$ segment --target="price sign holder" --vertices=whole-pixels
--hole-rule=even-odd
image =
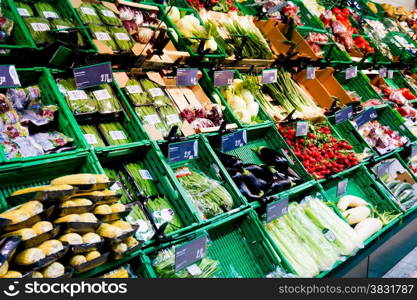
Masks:
[[[337,192],[336,194],[338,198],[346,193],[349,180],[347,177],[346,179],[339,181],[337,187]]]
[[[373,108],[371,108],[363,112],[362,113],[362,114],[357,117],[355,121],[358,128],[370,121],[378,117],[377,111]]]
[[[214,74],[214,85],[217,87],[225,86],[229,86],[233,84],[234,75],[234,71],[230,70],[222,70],[220,71],[215,71]]]
[[[353,116],[353,108],[350,106],[349,106],[345,108],[340,110],[335,113],[335,123],[338,124],[343,122],[349,119]]]
[[[179,246],[175,247],[175,271],[177,272],[191,265],[200,260],[206,256],[207,248],[207,243],[208,239],[206,235],[198,238]]]
[[[194,86],[198,84],[198,69],[196,68],[178,68],[176,74],[176,82],[177,86]]]
[[[169,144],[168,149],[168,160],[170,163],[180,161],[186,160],[193,159],[198,157],[198,141],[196,140],[190,140],[192,141],[178,142]]]
[[[346,69],[346,73],[345,76],[346,80],[348,80],[356,77],[357,75],[357,66],[353,66],[351,67]]]
[[[73,69],[74,76],[76,83],[77,89],[83,89],[100,85],[113,82],[113,76],[111,64],[112,63],[109,62],[93,65],[76,68]]]
[[[225,152],[231,151],[246,145],[247,143],[247,131],[245,130],[238,130],[240,131],[233,132],[229,134],[224,135],[221,137],[221,141],[222,151]]]

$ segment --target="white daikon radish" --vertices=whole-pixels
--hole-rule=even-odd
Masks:
[[[380,219],[376,218],[368,218],[358,223],[354,228],[354,229],[360,238],[364,241],[380,230],[383,226],[382,222]]]
[[[364,220],[370,216],[371,212],[371,210],[366,206],[361,206],[353,208],[347,210],[342,213],[345,218],[350,225],[356,224]]]
[[[337,206],[340,211],[343,212],[350,207],[356,207],[365,206],[369,204],[366,201],[359,197],[351,195],[347,195],[342,197],[341,197],[338,202]]]

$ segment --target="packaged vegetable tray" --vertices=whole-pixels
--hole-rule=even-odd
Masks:
[[[4,133],[7,127],[8,136],[13,133],[14,139],[8,141],[3,141],[3,146],[7,147],[7,154],[1,149],[0,154],[3,161],[8,163],[32,161],[41,158],[48,158],[64,156],[68,154],[76,154],[84,151],[86,145],[81,138],[81,133],[77,127],[74,127],[75,120],[68,112],[67,108],[56,101],[59,92],[56,89],[52,82],[52,78],[48,70],[41,68],[34,69],[18,69],[17,74],[24,89],[19,88],[15,89],[3,89],[4,96],[2,99],[3,103],[10,103],[6,107],[13,108],[12,110],[8,109],[2,115]],[[15,145],[13,141],[26,145],[21,152]],[[37,110],[42,103],[41,109],[45,112],[42,117]],[[12,119],[20,121],[19,123],[10,123]]]

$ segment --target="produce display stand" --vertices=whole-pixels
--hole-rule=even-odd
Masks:
[[[200,39],[198,48],[193,47],[169,10],[174,4],[180,17],[193,14],[200,26],[204,26],[202,12],[186,0],[150,1],[43,0],[53,5],[62,17],[73,20],[75,27],[68,29],[83,35],[85,46],[81,47],[59,38],[50,45],[37,43],[13,0],[5,0],[1,2],[3,16],[15,21],[11,37],[0,45],[0,50],[7,50],[0,58],[0,63],[15,65],[22,87],[5,84],[8,75],[0,65],[0,214],[19,205],[10,196],[20,189],[48,185],[54,178],[75,174],[110,174],[109,169],[118,174],[102,189],[125,192],[114,196],[126,199],[128,211],[117,216],[122,221],[128,221],[138,229],[143,230],[141,216],[134,220],[127,214],[131,206],[138,205],[155,233],[124,254],[116,255],[111,239],[105,239],[106,247],[113,256],[105,263],[85,272],[74,272],[73,277],[99,277],[111,271],[129,265],[137,277],[151,278],[183,276],[199,278],[198,263],[208,263],[209,277],[234,278],[292,277],[296,273],[285,247],[280,247],[268,225],[288,213],[289,208],[303,205],[313,197],[329,207],[335,216],[348,224],[348,217],[337,205],[342,196],[355,196],[361,198],[370,210],[370,216],[381,221],[384,225],[363,240],[363,245],[344,257],[339,256],[335,264],[314,277],[381,277],[417,245],[417,204],[405,209],[402,201],[408,201],[408,194],[397,193],[375,167],[388,160],[396,159],[405,172],[399,175],[402,184],[417,182],[417,175],[410,166],[410,157],[416,154],[417,138],[408,127],[393,103],[385,104],[381,95],[372,87],[372,83],[383,83],[393,89],[407,88],[416,95],[417,88],[404,74],[416,77],[417,63],[413,54],[395,43],[394,36],[402,36],[409,44],[417,45],[405,32],[390,32],[381,42],[364,33],[362,23],[351,17],[350,22],[375,49],[375,53],[365,57],[356,47],[349,53],[341,49],[315,12],[309,10],[301,0],[292,1],[301,22],[292,28],[287,15],[278,21],[251,0],[229,3],[243,16],[252,16],[256,28],[263,36],[272,54],[270,60],[230,56],[219,45],[215,51],[202,51],[204,39]],[[29,93],[28,86],[39,86],[42,105],[57,106],[53,128],[74,140],[68,151],[7,159],[3,145],[6,138],[13,139],[5,128],[14,124],[6,109],[11,106],[22,115],[26,110],[15,108],[19,100],[13,93]],[[165,23],[169,40],[162,46],[134,42],[131,51],[117,52],[95,39],[77,11],[80,5],[101,3],[123,21],[136,21],[129,10],[119,14],[121,6],[157,12],[157,18]],[[301,114],[301,105],[278,121],[272,109],[262,108],[269,103],[254,97],[252,105],[259,106],[258,114],[248,122],[241,121],[235,100],[250,102],[244,97],[226,95],[225,90],[236,88],[233,81],[259,86],[264,95],[278,110],[295,99],[273,99],[261,85],[278,81],[274,76],[264,81],[265,70],[273,70],[280,67],[301,91],[314,100],[321,115],[308,120],[307,114]],[[113,80],[103,79],[89,88],[108,82],[122,110],[111,113],[73,114],[72,104],[60,90],[59,79],[75,78],[73,69],[96,65],[111,62]],[[254,201],[249,201],[224,158],[241,160],[242,170],[250,165],[268,165],[254,149],[264,146],[286,160],[291,168],[301,179],[299,183]],[[130,101],[127,86],[129,78],[150,80],[162,87],[183,124],[170,127],[168,135],[156,134],[145,125],[134,100]],[[383,153],[371,147],[361,134],[355,122],[371,110],[376,110],[362,125],[375,119],[408,140],[404,145]],[[82,125],[95,125],[118,121],[131,140],[127,143],[92,147]],[[176,261],[161,267],[156,259],[161,252],[170,249],[176,256],[176,249],[207,237],[207,247],[202,255],[175,274]],[[381,6],[369,4],[364,0],[358,0],[348,8],[363,20],[378,20],[388,29],[387,17]],[[171,207],[163,210],[166,215],[178,217],[182,226],[165,233],[169,220],[160,227],[147,203],[162,196]],[[157,195],[146,196],[140,182],[126,165],[137,162],[153,180]],[[329,36],[329,42],[321,47],[323,54],[317,55],[307,39],[310,33],[321,33]],[[309,131],[318,133],[314,147],[322,152],[307,160],[299,151],[312,143]],[[215,123],[205,114],[214,103],[221,107],[221,122]],[[190,125],[186,119],[187,108],[198,119],[208,119],[212,125]],[[343,156],[330,155],[320,139],[329,141],[344,151]],[[215,71],[231,70],[234,76],[221,85],[215,79]],[[228,150],[223,152],[225,138],[240,135],[244,138]],[[304,139],[309,142],[291,143],[284,125],[293,126],[297,140]],[[320,160],[326,151],[327,157],[321,174],[308,160]],[[384,41],[394,56],[394,63],[381,53]],[[188,188],[185,176],[200,175]],[[367,100],[380,100],[382,104],[368,108]],[[180,83],[179,69],[186,72],[185,81],[194,83]],[[268,169],[274,182],[283,175]],[[392,71],[392,75],[380,77],[380,68]],[[321,131],[311,126],[318,124],[329,128]],[[151,105],[159,108],[164,105],[153,99]],[[279,217],[270,215],[281,205]],[[257,75],[260,80],[251,82],[246,78]],[[141,231],[131,232],[137,240]],[[126,236],[116,243],[128,243]],[[282,174],[292,180],[297,180],[295,176]],[[106,142],[105,132],[98,135]],[[355,108],[350,115],[346,113],[350,107]],[[301,117],[293,117],[299,108]],[[334,6],[325,2],[326,10]],[[33,6],[35,1],[23,0]],[[59,261],[65,264],[69,256]],[[190,70],[197,71],[194,79]],[[158,29],[148,26],[152,33]],[[331,242],[325,232],[320,232]],[[275,97],[283,96],[277,91]]]

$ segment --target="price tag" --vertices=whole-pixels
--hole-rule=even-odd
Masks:
[[[387,78],[389,79],[393,79],[394,71],[395,70],[388,70],[387,74]]]
[[[116,18],[116,16],[112,11],[108,10],[101,10],[101,12],[104,16],[112,18]]]
[[[19,78],[16,69],[14,65],[0,65],[0,87],[5,88],[10,88],[19,87],[21,86]]]
[[[274,220],[286,214],[288,210],[288,204],[289,198],[285,198],[272,203],[271,203],[267,205],[266,214],[266,222],[269,223]]]
[[[231,70],[224,70],[222,71],[215,71],[214,74],[214,85],[217,87],[225,86],[229,86],[233,84],[234,74],[235,73]]]
[[[87,7],[81,7],[81,12],[82,10],[83,14],[88,15],[96,16],[96,13],[94,9]]]
[[[386,77],[387,72],[387,68],[382,68],[380,69],[379,70],[379,77],[384,78]]]
[[[98,101],[103,100],[110,99],[111,97],[111,96],[107,90],[106,89],[103,89],[99,90],[93,91],[93,93],[95,97]]]
[[[147,124],[152,125],[160,123],[161,121],[158,115],[154,114],[150,115],[146,115],[144,118],[144,120]]]
[[[311,80],[315,79],[316,78],[315,74],[316,72],[316,68],[314,67],[307,67],[306,74],[306,79]]]
[[[370,121],[378,117],[377,111],[373,108],[370,108],[362,113],[355,121],[358,128]]]
[[[31,25],[33,29],[34,30],[38,32],[41,32],[50,31],[50,28],[48,24],[42,23],[31,23]]]
[[[346,72],[345,76],[346,80],[354,78],[357,76],[357,66],[353,66],[351,67],[347,69],[346,68]]]
[[[126,88],[129,94],[139,94],[143,92],[142,88],[138,85],[129,85],[131,86],[126,86]]]
[[[262,71],[262,79],[261,83],[265,84],[277,82],[277,69],[267,69]]]
[[[43,14],[45,18],[50,18],[54,19],[59,18],[59,16],[56,12],[48,11],[43,11]]]
[[[145,180],[153,180],[153,178],[149,171],[147,170],[139,170],[139,173],[141,177]]]
[[[335,115],[335,123],[338,124],[343,122],[349,119],[353,116],[353,108],[350,106],[336,112]]]
[[[193,140],[195,141],[191,141],[181,142],[169,144],[168,151],[168,160],[170,163],[185,160],[193,159],[198,157],[198,140]]]
[[[75,68],[73,70],[76,83],[78,89],[83,89],[107,83],[111,83],[113,80],[112,68],[110,63],[102,63],[100,64],[92,65],[83,67]]]
[[[338,182],[337,189],[337,197],[339,197],[346,193],[349,180],[347,179],[349,178],[347,178],[343,180]]]
[[[325,237],[328,241],[333,242],[337,239],[336,238],[333,232],[330,230],[326,228],[322,230],[322,232]]]
[[[231,151],[235,149],[239,148],[247,144],[247,131],[245,130],[241,130],[222,136],[222,151],[225,152]]]
[[[123,140],[127,139],[127,138],[124,132],[122,131],[109,131],[109,133],[110,137],[114,140]]]
[[[411,158],[416,157],[417,155],[417,145],[414,145],[411,149]]]
[[[87,141],[89,145],[94,145],[98,144],[98,142],[96,136],[93,134],[84,134],[84,136]]]
[[[175,271],[177,272],[191,265],[192,265],[206,256],[207,244],[207,236],[203,236],[201,237],[182,245],[175,248]]]
[[[153,98],[161,96],[164,96],[164,93],[162,89],[160,88],[152,88],[148,90],[148,91]]]
[[[25,8],[17,8],[18,11],[20,16],[25,17],[29,17],[30,15],[29,11]]]
[[[179,68],[177,69],[177,73],[176,82],[177,86],[192,86],[197,85],[198,81],[198,69],[196,68]]]
[[[107,41],[111,40],[111,39],[110,35],[106,32],[94,32],[94,34],[97,40],[102,41]]]
[[[180,122],[179,116],[176,114],[166,115],[167,125],[169,126],[173,124],[176,124]]]
[[[117,32],[116,31],[115,36],[117,40],[126,41],[130,40],[130,38],[128,34],[123,32]]]
[[[296,136],[306,136],[308,131],[308,122],[306,121],[298,121],[296,127]]]

